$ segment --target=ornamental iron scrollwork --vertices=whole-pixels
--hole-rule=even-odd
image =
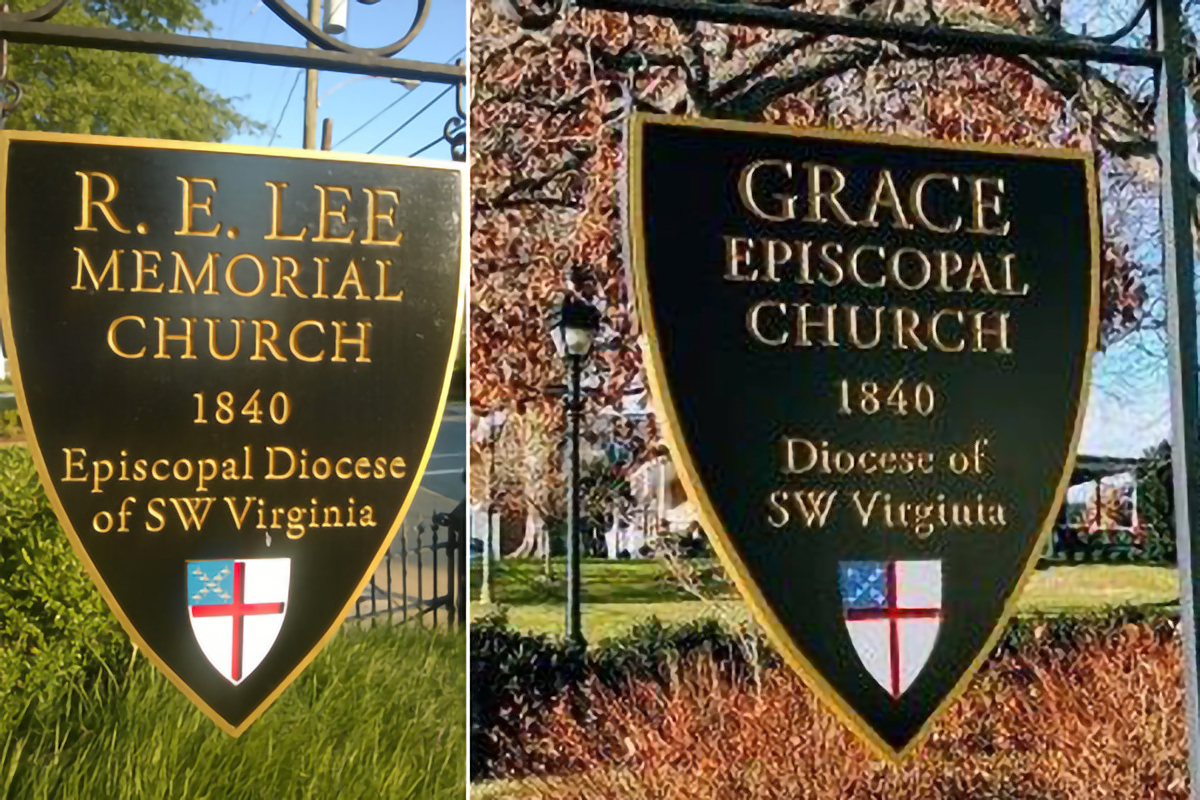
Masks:
[[[389,44],[376,47],[361,47],[339,40],[312,23],[285,0],[262,0],[263,4],[310,45],[304,47],[280,46],[180,34],[55,24],[53,20],[72,0],[47,0],[40,7],[27,11],[0,11],[0,39],[23,43],[42,44],[224,60],[298,68],[326,70],[459,85],[466,81],[465,67],[394,58],[421,33],[428,18],[431,0],[417,0],[414,15],[403,35]],[[357,0],[366,6],[384,2],[398,7],[400,0]]]
[[[0,129],[3,129],[5,120],[19,104],[23,98],[23,87],[8,75],[8,44],[7,40],[0,39]],[[8,4],[0,5],[0,13],[7,12]],[[66,0],[59,0],[60,3]]]
[[[4,18],[22,22],[45,22],[52,18],[68,5],[69,0],[50,0],[41,6],[33,10],[22,12],[9,12],[6,5],[4,11],[0,13]]]
[[[416,12],[407,32],[398,40],[385,46],[374,48],[358,47],[334,38],[313,24],[284,0],[260,0],[264,5],[286,24],[309,42],[322,49],[341,52],[386,57],[394,56],[411,43],[424,27],[429,12],[430,0],[417,0]],[[49,0],[41,6],[31,11],[19,12],[3,12],[0,16],[7,21],[22,22],[49,22],[69,4],[70,0]],[[374,5],[381,0],[358,0],[361,4]]]
[[[329,35],[314,25],[284,0],[262,0],[263,4],[294,30],[310,42],[324,49],[350,53],[387,57],[395,55],[408,45],[421,31],[427,19],[430,4],[429,0],[417,0],[416,13],[407,33],[392,44],[377,48],[360,48],[338,40]]]
[[[1112,32],[1102,35],[1070,34],[1060,28],[1049,35],[1031,35],[975,29],[934,21],[923,23],[901,22],[881,18],[798,11],[774,3],[724,2],[717,0],[493,0],[494,9],[527,30],[546,30],[573,7],[585,9],[654,16],[694,22],[699,21],[797,31],[810,34],[848,37],[936,47],[948,54],[987,53],[1004,56],[1036,56],[1150,67],[1159,66],[1161,54],[1152,48],[1123,46],[1118,43],[1134,32],[1154,7],[1154,0],[1143,0],[1128,21]]]
[[[465,101],[466,89],[466,84],[460,84],[456,87],[455,98],[455,115],[448,119],[443,128],[443,139],[449,143],[452,158],[456,161],[465,161],[467,142]],[[462,59],[457,59],[455,65],[462,65]]]

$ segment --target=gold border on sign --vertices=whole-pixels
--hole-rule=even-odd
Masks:
[[[343,625],[383,555],[394,539],[420,486],[443,417],[463,323],[469,247],[467,165],[459,163],[420,159],[207,143],[21,131],[0,131],[0,321],[7,344],[13,388],[26,430],[28,444],[48,498],[75,551],[107,603],[137,647],[194,704],[228,734],[237,739],[301,673]],[[10,143],[16,141],[54,142],[180,151],[204,152],[429,168],[458,173],[460,202],[459,273],[455,322],[434,422],[408,492],[376,555],[372,558],[364,576],[332,624],[303,659],[294,668],[237,727],[230,724],[196,694],[146,643],[116,600],[77,535],[59,497],[44,458],[26,400],[10,318],[7,253],[7,198]]]
[[[638,113],[631,115],[627,129],[626,160],[628,194],[624,228],[628,238],[638,320],[646,337],[641,349],[651,396],[671,454],[690,502],[694,504],[719,557],[756,619],[785,661],[834,712],[879,755],[897,765],[926,739],[939,716],[960,696],[995,645],[1015,611],[1018,598],[1041,557],[1073,471],[1089,393],[1092,356],[1098,331],[1100,252],[1099,211],[1093,153],[1084,150],[1026,148],[989,144],[954,143],[857,132],[793,128],[767,124]],[[648,287],[643,230],[642,133],[645,126],[652,125],[728,130],[789,137],[878,144],[928,150],[949,150],[1083,162],[1085,170],[1091,251],[1090,304],[1083,369],[1073,434],[1056,491],[1033,549],[986,642],[962,676],[904,748],[896,751],[840,696],[796,646],[748,572],[703,485],[680,425],[678,407],[664,378],[665,370],[658,344],[657,327]]]

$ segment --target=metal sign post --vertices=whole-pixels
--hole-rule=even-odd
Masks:
[[[1200,595],[1200,583],[1194,569],[1193,554],[1200,551],[1200,530],[1193,515],[1200,506],[1200,487],[1193,476],[1200,475],[1200,442],[1197,427],[1197,332],[1193,236],[1189,209],[1192,203],[1188,156],[1181,0],[1157,0],[1156,44],[1161,55],[1157,117],[1158,150],[1161,168],[1161,218],[1169,343],[1168,351],[1171,406],[1174,503],[1180,587],[1185,692],[1192,798],[1200,797],[1200,710],[1198,706],[1196,605]]]

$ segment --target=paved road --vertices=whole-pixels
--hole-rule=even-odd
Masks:
[[[422,482],[422,487],[443,497],[453,500],[452,507],[465,496],[465,485],[462,474],[466,468],[466,406],[462,403],[449,403],[446,408],[434,448]]]
[[[405,588],[411,603],[420,597],[429,598],[446,594],[450,575],[446,550],[439,550],[435,555],[426,549],[418,552],[414,548],[431,544],[430,523],[434,514],[451,512],[466,495],[463,473],[466,467],[466,409],[463,403],[454,403],[447,406],[434,448],[420,487],[410,506],[401,530],[391,544],[391,577],[395,603],[401,603]],[[375,571],[376,595],[380,610],[386,607],[385,589],[388,577],[387,562],[380,562]],[[365,614],[371,609],[368,599],[371,593],[369,585],[362,595],[361,609]],[[438,540],[445,541],[448,533],[442,528],[438,533]],[[425,524],[424,535],[417,531],[421,523]],[[402,558],[402,548],[407,549],[406,558]]]

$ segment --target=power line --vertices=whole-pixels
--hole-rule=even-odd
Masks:
[[[376,120],[385,113],[390,110],[411,95],[413,90],[409,90],[371,118],[336,143],[335,148],[339,147],[344,143]]]
[[[409,90],[349,134],[344,137],[335,144],[335,149],[343,144],[366,127],[378,119],[384,114],[410,96],[415,89]],[[465,52],[465,48],[463,48],[442,63],[448,64],[460,55]]]
[[[417,156],[444,140],[444,137],[440,136],[410,155],[407,157],[412,158]]]
[[[453,84],[448,86],[434,98],[417,112],[406,120],[398,127],[382,140],[369,150],[366,153],[371,154],[396,135],[427,110],[450,91],[456,87]]]
[[[281,112],[279,119],[273,129],[271,138],[268,146],[272,145],[277,135],[278,129],[281,123],[292,98],[300,78],[305,72],[298,70],[294,81]]]

